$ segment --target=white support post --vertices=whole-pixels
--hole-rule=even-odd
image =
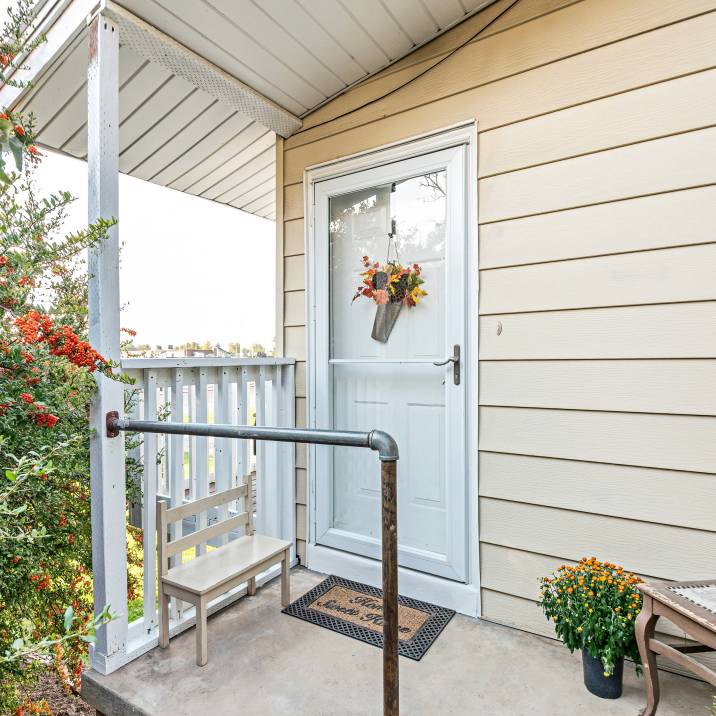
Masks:
[[[91,406],[90,421],[93,432],[91,440],[91,504],[94,602],[96,614],[107,605],[120,617],[99,629],[91,658],[91,666],[102,673],[109,673],[122,666],[126,657],[127,629],[127,593],[124,441],[122,437],[107,438],[105,416],[108,411],[123,411],[123,384],[98,375],[98,389]],[[101,217],[107,219],[118,216],[118,63],[119,51],[118,32],[110,21],[100,15],[91,20],[89,30],[88,97],[88,216],[90,223]],[[92,346],[106,358],[120,362],[119,331],[120,323],[118,230],[116,226],[109,230],[108,238],[89,251],[88,263],[89,283],[89,336]]]

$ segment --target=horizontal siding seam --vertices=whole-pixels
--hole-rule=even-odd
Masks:
[[[603,460],[595,460],[548,455],[540,455],[532,453],[517,452],[480,448],[477,453],[487,453],[491,454],[515,456],[542,459],[561,460],[578,463],[586,463],[619,467],[631,467],[668,472],[683,472],[698,475],[716,476],[716,472],[712,473],[686,468],[672,468],[660,466],[646,465],[634,463],[622,463]]]
[[[481,273],[490,271],[515,268],[572,262],[582,260],[587,260],[612,256],[619,256],[666,250],[682,249],[694,246],[702,246],[716,243],[716,238],[711,240],[699,241],[686,244],[679,244],[649,247],[610,252],[543,260],[516,264],[497,265],[478,269]],[[707,186],[716,186],[716,184],[711,184]]]
[[[479,498],[514,504],[530,505],[567,512],[617,519],[632,523],[639,523],[664,526],[691,531],[709,534],[716,533],[716,521],[713,529],[708,529],[670,522],[666,522],[643,518],[634,517],[611,513],[603,512],[599,512],[551,504],[542,501],[524,500],[488,494],[480,492]]]
[[[614,199],[608,199],[581,204],[577,204],[555,209],[505,217],[488,221],[478,222],[478,226],[484,226],[537,216],[541,216],[552,214],[593,206],[599,206],[648,197],[669,194],[679,191],[686,191],[692,189],[705,188],[713,186],[713,182],[706,182],[688,186],[672,188],[665,190],[644,193],[625,196]]]
[[[695,132],[716,127],[716,121],[711,123],[651,136],[626,142],[568,155],[566,156],[525,165],[506,170],[483,175],[478,175],[478,181],[490,179],[536,168],[566,162],[571,160],[600,154],[615,150],[643,144],[667,138],[688,134]]]
[[[480,132],[483,136],[504,128],[520,124],[578,107],[586,106],[603,100],[633,93],[647,88],[654,87],[711,71],[716,69],[716,64],[664,78],[652,82],[648,82],[574,103],[555,109],[492,126]],[[682,133],[689,130],[681,130],[676,132],[652,137],[607,148],[571,155],[562,159],[567,159],[638,143]],[[531,165],[479,177],[480,178],[487,178],[535,166],[552,163],[559,160],[551,160]]]
[[[528,625],[522,624],[518,625],[517,621],[511,623],[502,621],[492,617],[481,615],[482,620],[502,627],[511,629],[553,641],[562,643],[557,636],[549,636],[541,632],[535,631]],[[520,595],[500,590],[487,587],[480,587],[484,591],[529,603],[539,608],[538,602],[536,600],[524,597]],[[680,676],[693,679],[693,676],[671,665],[668,661],[662,662],[659,656],[658,670],[662,672],[678,674]],[[684,639],[678,636],[661,632],[657,629],[656,635],[663,641],[672,645],[676,644],[681,646],[686,645]],[[634,663],[631,659],[625,657],[627,662]],[[688,641],[687,643],[691,644],[696,642]],[[551,625],[552,622],[545,619]]]
[[[524,74],[530,71],[556,64],[565,60],[644,35],[716,12],[715,9],[698,13],[639,32],[568,54],[547,62],[543,62],[491,80],[466,87],[457,91],[445,94],[427,101],[394,112],[390,115],[394,118],[410,111],[428,106],[438,101],[445,100],[476,89]],[[286,153],[299,149],[324,140],[383,120],[386,116],[382,116],[333,132],[325,132],[319,137],[303,144],[286,148]],[[548,114],[570,107],[567,105],[543,114]],[[321,123],[307,129],[306,131],[322,126]],[[344,117],[344,114],[329,121],[328,123]],[[361,111],[357,107],[349,113]],[[589,101],[594,101],[603,97],[598,97]]]
[[[522,315],[550,313],[569,311],[578,311],[597,310],[621,308],[631,308],[645,306],[655,306],[678,305],[708,303],[715,303],[716,299],[695,299],[691,300],[660,301],[622,304],[603,304],[591,306],[561,307],[529,310],[499,311],[482,312],[478,313],[480,318],[485,317],[507,315]]]
[[[479,408],[493,408],[523,410],[565,411],[581,413],[602,413],[640,415],[658,415],[676,417],[695,417],[716,418],[716,413],[685,413],[670,411],[629,410],[616,408],[596,408],[564,407],[556,405],[540,405],[488,403],[479,402]]]
[[[481,539],[479,543],[502,549],[517,552],[527,555],[533,555],[559,561],[576,563],[576,560],[562,556],[533,550],[528,550],[520,548],[508,546],[490,541]],[[639,572],[640,575],[648,580],[655,580],[660,578],[653,575],[647,575]],[[493,591],[500,591],[498,590],[490,590]]]
[[[537,506],[546,509],[572,513],[577,515],[584,514],[611,519],[618,520],[625,523],[637,523],[651,525],[667,526],[686,531],[702,533],[706,535],[711,535],[716,533],[716,529],[712,530],[708,530],[701,528],[688,527],[676,525],[666,525],[661,522],[656,522],[639,518],[623,517],[615,515],[592,512],[570,508],[550,506],[534,502],[528,502],[504,498],[499,498],[487,496],[480,496],[480,500],[492,500],[498,502],[514,504]]]

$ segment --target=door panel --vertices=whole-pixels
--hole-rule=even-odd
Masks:
[[[462,581],[466,580],[466,507],[465,360],[460,385],[454,384],[452,366],[435,366],[453,353],[453,345],[465,345],[466,279],[464,145],[323,182],[316,186],[316,312],[316,426],[350,430],[382,429],[395,436],[401,455],[398,466],[398,516],[399,562],[403,566]],[[316,453],[316,542],[376,559],[380,558],[380,497],[379,468],[374,454],[343,448],[319,448]],[[364,255],[383,264],[389,260],[420,265],[427,295],[415,307],[402,306],[387,342],[374,341],[371,334],[378,306],[364,296],[351,301],[360,282]]]

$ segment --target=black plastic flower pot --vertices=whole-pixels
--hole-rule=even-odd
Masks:
[[[612,675],[608,677],[604,675],[604,668],[600,659],[592,657],[586,650],[582,650],[582,655],[584,683],[589,692],[598,697],[608,699],[616,699],[622,696],[623,676],[623,666],[624,662],[623,657],[619,658],[616,663]]]

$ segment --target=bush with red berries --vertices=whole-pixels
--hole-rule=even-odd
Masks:
[[[72,197],[65,192],[40,197],[33,176],[41,157],[35,148],[31,121],[6,111],[0,113],[0,714],[38,712],[29,692],[36,671],[53,666],[67,690],[76,690],[95,622],[92,605],[89,458],[89,408],[97,371],[111,376],[114,367],[87,343],[87,276],[84,256],[88,248],[104,240],[111,221],[101,220],[82,231],[64,236],[62,227]],[[11,82],[15,59],[30,50],[25,33],[32,27],[31,1],[20,0],[10,12],[0,32],[0,85]]]

